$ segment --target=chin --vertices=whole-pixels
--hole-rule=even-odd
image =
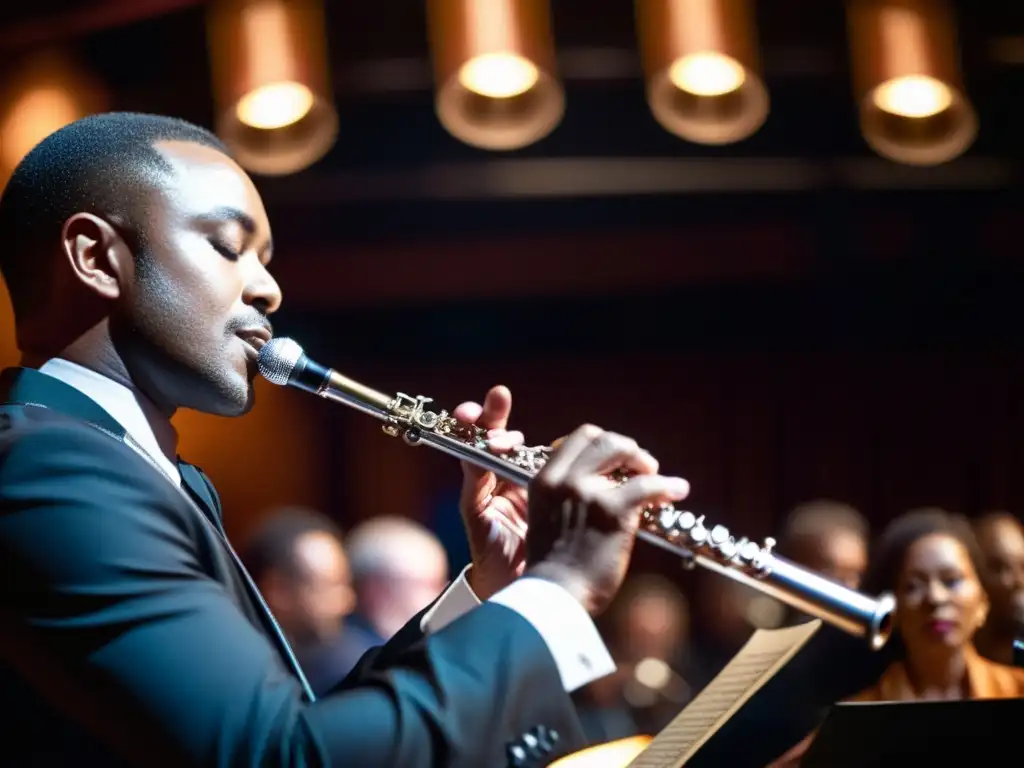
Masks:
[[[245,415],[251,411],[255,403],[255,389],[252,381],[246,377],[234,374],[223,377],[216,381],[208,381],[204,392],[200,393],[197,401],[186,405],[191,409],[212,415],[226,417],[236,417]]]

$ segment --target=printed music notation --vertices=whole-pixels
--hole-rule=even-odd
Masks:
[[[629,768],[680,768],[696,755],[700,749],[752,696],[773,678],[809,641],[822,625],[819,619],[795,626],[776,630],[758,630],[718,675],[651,743],[636,759],[629,763]]]

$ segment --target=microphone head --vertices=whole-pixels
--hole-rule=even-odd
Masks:
[[[302,347],[292,339],[281,337],[272,339],[263,345],[259,352],[258,359],[259,371],[264,378],[275,385],[287,385],[297,364],[304,353]]]

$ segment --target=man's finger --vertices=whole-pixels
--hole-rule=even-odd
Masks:
[[[487,441],[488,447],[493,451],[497,453],[501,453],[509,451],[523,444],[525,440],[523,433],[519,431],[491,430],[488,434]]]
[[[598,426],[587,424],[579,427],[567,436],[559,440],[558,448],[552,453],[550,458],[538,476],[543,484],[552,487],[561,484],[571,470],[578,457],[594,440],[598,439],[603,432]]]
[[[636,476],[618,486],[603,492],[609,495],[611,508],[619,509],[625,514],[640,507],[665,501],[676,502],[684,499],[689,495],[690,485],[684,478],[649,474]]]
[[[572,472],[583,474],[604,474],[624,469],[637,474],[657,474],[659,465],[656,459],[649,453],[638,446],[635,440],[613,432],[603,432],[582,450],[574,463]]]
[[[473,424],[479,419],[483,412],[483,406],[475,402],[470,401],[461,404],[455,408],[452,414],[457,420],[464,423]]]
[[[511,392],[507,387],[498,385],[490,389],[485,398],[481,415],[476,421],[476,425],[485,429],[506,429],[511,412],[512,402]]]

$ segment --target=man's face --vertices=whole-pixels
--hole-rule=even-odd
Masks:
[[[281,303],[280,289],[267,270],[272,248],[269,222],[258,192],[244,171],[228,157],[211,148],[184,142],[163,142],[156,147],[175,170],[153,199],[146,231],[146,252],[134,277],[124,288],[122,308],[111,323],[112,334],[133,381],[163,408],[184,407],[220,415],[239,415],[251,409],[258,349],[269,335],[268,317]]]
[[[985,556],[992,578],[989,588],[992,600],[992,619],[1004,629],[1019,633],[1024,631],[1024,527],[1013,521],[1000,519],[985,526],[979,531],[978,540]]]
[[[795,542],[795,549],[790,555],[795,561],[819,573],[852,589],[857,589],[866,569],[868,559],[867,542],[857,533],[841,528],[837,528],[824,534],[808,536]]]
[[[321,640],[327,640],[338,632],[343,618],[351,612],[355,600],[348,562],[342,547],[335,537],[325,532],[312,532],[304,535],[296,542],[296,553],[297,567],[301,574],[295,596],[295,606],[304,625],[310,633]]]

